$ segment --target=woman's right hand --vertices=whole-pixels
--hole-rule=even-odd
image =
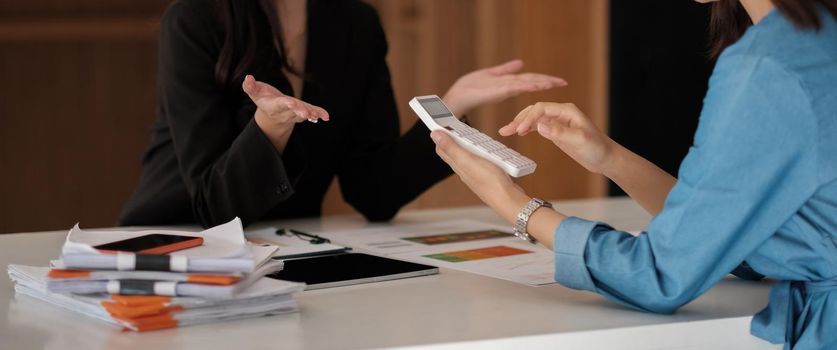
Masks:
[[[522,136],[534,131],[551,141],[568,155],[591,172],[603,174],[611,160],[614,151],[618,146],[615,142],[602,132],[574,105],[570,103],[561,103],[539,102],[521,111],[512,122],[498,130],[501,135],[506,136],[517,134]]]
[[[324,109],[283,94],[276,88],[266,83],[258,81],[251,75],[247,75],[244,80],[242,88],[256,105],[257,109],[254,117],[257,124],[278,150],[282,152],[289,138],[294,125],[301,122],[308,121],[316,123],[320,120],[329,121],[329,115]]]

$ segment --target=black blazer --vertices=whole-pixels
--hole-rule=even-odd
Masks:
[[[451,174],[451,169],[437,157],[427,129],[419,122],[401,137],[398,116],[386,61],[387,43],[377,14],[368,4],[353,0],[320,0],[309,5],[306,75],[302,99],[327,110],[332,118],[329,122],[296,124],[284,153],[280,155],[252,119],[256,107],[241,90],[223,87],[214,79],[214,68],[223,42],[224,28],[217,18],[214,0],[181,0],[171,5],[162,18],[159,53],[159,115],[153,126],[151,142],[144,156],[140,183],[124,209],[119,221],[119,225],[150,225],[192,223],[210,226],[225,222],[237,216],[246,224],[263,219],[319,216],[324,195],[333,178],[337,176],[344,199],[370,220],[389,220],[404,205],[437,182]],[[256,78],[275,86],[288,95],[293,93],[277,62],[252,72]]]

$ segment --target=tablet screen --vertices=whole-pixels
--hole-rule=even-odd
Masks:
[[[308,290],[404,278],[435,274],[439,273],[437,267],[358,253],[347,253],[284,261],[286,262],[283,270],[266,276],[282,280],[307,283]]]

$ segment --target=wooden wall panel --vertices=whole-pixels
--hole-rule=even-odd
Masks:
[[[85,18],[90,19],[111,19],[115,18],[134,19],[141,17],[153,19],[158,17],[171,0],[70,0],[5,0],[0,3],[0,19],[16,21],[27,21],[53,19]]]
[[[156,59],[158,19],[170,0],[0,0],[0,204],[0,233],[66,228],[79,221],[86,226],[107,226],[113,223],[138,178],[141,154],[147,142],[156,104]],[[379,10],[390,42],[389,61],[404,130],[416,121],[406,102],[416,94],[442,93],[459,76],[475,68],[484,67],[518,57],[527,61],[527,69],[560,75],[570,80],[570,88],[522,97],[472,112],[473,125],[495,136],[496,129],[529,103],[540,100],[574,101],[603,124],[605,100],[605,0],[369,0]],[[533,194],[549,198],[568,198],[603,195],[602,180],[586,173],[549,144],[532,136],[503,140],[539,162],[539,171],[520,182]],[[417,208],[478,204],[478,200],[453,176],[417,199],[408,207]],[[351,212],[334,187],[323,206],[326,213]]]
[[[491,135],[500,138],[496,130],[514,117],[518,111],[537,101],[575,102],[604,129],[606,121],[607,2],[603,0],[480,0],[460,1],[438,0],[378,0],[369,2],[379,9],[390,44],[389,60],[403,129],[412,126],[416,119],[407,104],[412,95],[441,94],[459,76],[479,67],[487,67],[516,57],[526,61],[526,70],[547,73],[565,77],[571,85],[563,89],[527,95],[474,111],[470,117],[474,126]],[[524,137],[503,138],[503,142],[529,156],[540,164],[537,172],[518,181],[530,194],[548,198],[574,198],[605,195],[605,180],[599,176],[591,175],[550,143],[535,135]],[[413,208],[457,206],[480,204],[479,200],[454,176],[437,185],[408,206]],[[351,208],[343,202],[334,183],[323,206],[326,213],[351,212]]]
[[[519,109],[539,101],[573,102],[604,130],[606,130],[606,26],[606,9],[604,1],[581,1],[527,0],[519,2],[515,12],[517,48],[520,56],[527,62],[530,69],[564,77],[570,84],[567,88],[522,96],[515,101]],[[605,194],[605,183],[603,178],[592,175],[567,156],[550,142],[535,134],[517,140],[519,151],[532,155],[539,167],[536,173],[522,179],[521,183],[531,194],[547,198],[574,198]]]
[[[135,185],[139,173],[140,157],[149,137],[149,127],[155,116],[157,22],[168,1],[93,0],[77,1],[16,1],[0,2],[0,138],[0,232],[12,232],[67,228],[80,221],[85,226],[112,226],[122,206]]]

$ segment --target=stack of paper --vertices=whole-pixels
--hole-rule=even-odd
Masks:
[[[203,244],[196,247],[167,254],[171,257],[168,263],[168,270],[180,272],[218,272],[247,273],[253,271],[256,262],[244,236],[240,220],[236,218],[228,223],[211,228],[198,233],[190,232],[156,230],[150,231],[88,231],[80,229],[78,224],[70,230],[62,250],[62,259],[53,262],[53,266],[58,268],[75,269],[141,270],[142,261],[136,261],[136,255],[129,253],[113,254],[99,251],[93,247],[103,244],[150,234],[164,234],[190,236],[199,236],[203,238]]]
[[[16,293],[34,298],[119,326],[136,331],[144,331],[182,326],[296,312],[298,307],[291,294],[302,290],[305,286],[298,283],[277,280],[269,278],[260,278],[248,288],[230,298],[222,299],[211,299],[196,297],[142,296],[110,295],[106,293],[74,294],[52,293],[47,290],[49,268],[14,265],[9,265],[9,273],[15,284]]]
[[[75,226],[68,235],[60,259],[52,261],[52,268],[10,265],[8,271],[17,293],[48,302],[135,331],[143,331],[293,312],[298,309],[292,294],[304,289],[304,284],[276,280],[264,276],[282,269],[283,262],[271,259],[278,247],[270,245],[252,245],[245,241],[240,222],[237,218],[229,223],[201,232],[154,231],[153,233],[199,236],[203,238],[203,245],[164,255],[151,256],[139,254],[101,252],[92,247],[101,244],[146,235],[150,231],[84,231]]]

